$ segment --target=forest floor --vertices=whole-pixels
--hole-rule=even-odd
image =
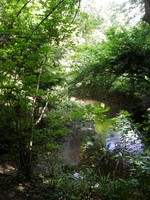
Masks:
[[[34,169],[34,174],[39,176],[41,174],[42,176],[46,176],[51,174],[54,167],[58,174],[62,172],[57,172],[62,169],[58,169],[62,163],[69,165],[73,167],[78,165],[80,162],[80,157],[81,147],[85,137],[93,134],[93,126],[90,121],[87,125],[85,122],[76,122],[78,123],[73,123],[69,125],[70,132],[67,136],[63,138],[61,142],[62,144],[60,149],[56,153],[52,154],[53,156],[46,158],[42,155],[38,158],[39,160]],[[19,182],[18,181],[16,176],[17,172],[17,166],[15,162],[10,159],[7,160],[7,155],[2,155],[0,164],[0,200],[26,200],[30,199],[26,195],[29,193],[24,192],[26,189],[31,187],[32,183],[26,182],[27,181]],[[34,200],[37,197],[33,197]],[[42,188],[42,184],[40,181],[41,186]],[[21,178],[20,176],[19,179]]]

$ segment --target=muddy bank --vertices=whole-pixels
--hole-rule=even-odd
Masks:
[[[101,103],[106,105],[105,106],[105,107],[109,107],[110,108],[108,112],[107,111],[106,115],[108,118],[112,118],[119,114],[119,113],[123,108],[124,106],[120,104],[113,102],[112,102],[102,99],[97,100],[93,99],[84,99],[83,97],[83,99],[75,97],[72,97],[71,100],[82,104],[85,105],[89,104],[91,105],[98,104],[96,103],[101,104]]]

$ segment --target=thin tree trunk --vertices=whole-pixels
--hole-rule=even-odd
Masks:
[[[23,174],[27,180],[30,180],[31,179],[32,171],[32,164],[31,157],[31,153],[30,149],[25,145],[27,144],[25,144],[20,141],[19,146],[19,157],[20,165],[19,172]]]
[[[18,143],[19,147],[18,151],[19,161],[19,173],[22,173],[27,180],[29,180],[31,179],[32,171],[32,153],[30,147],[28,143],[29,143],[27,138],[29,133],[27,131],[29,130],[25,130],[25,128],[23,126],[23,119],[21,107],[20,106],[19,107],[20,103],[18,99],[18,105],[16,107],[16,130],[18,137]]]
[[[143,1],[145,5],[145,14],[143,18],[144,21],[150,24],[150,0],[143,0]]]

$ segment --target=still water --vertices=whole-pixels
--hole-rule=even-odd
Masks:
[[[95,127],[97,133],[101,135],[106,148],[111,152],[115,152],[115,153],[119,152],[124,153],[129,153],[133,155],[143,154],[143,146],[142,141],[140,138],[140,134],[135,125],[131,122],[125,117],[120,114],[116,119],[117,119],[116,125],[110,129],[106,131],[101,132],[101,126],[100,124],[96,124]]]
[[[110,127],[109,124],[101,123],[96,123],[95,126],[95,140],[99,140],[100,139],[103,143],[104,149],[113,153],[118,153],[125,154],[123,153],[131,154],[135,156],[141,154],[143,151],[143,145],[139,135],[140,135],[135,125],[130,122],[125,115],[121,114],[121,109],[118,105],[113,105],[110,110],[109,117],[113,118],[114,116],[117,119],[114,125]],[[96,143],[91,140],[86,140],[86,143],[85,140],[86,136],[90,136],[85,128],[86,131],[80,130],[78,128],[74,127],[73,132],[68,135],[65,139],[62,150],[61,156],[65,162],[71,165],[77,166],[80,164],[81,156],[80,156],[82,149],[82,145],[86,145],[87,148],[94,145]],[[89,100],[74,99],[72,100],[78,103],[94,105],[96,103],[101,103],[101,102]]]

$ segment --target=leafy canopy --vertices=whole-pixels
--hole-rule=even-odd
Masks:
[[[110,93],[114,91],[118,91],[123,93],[130,94],[148,95],[149,79],[149,65],[150,59],[148,55],[150,54],[150,37],[149,33],[150,29],[149,25],[142,23],[137,26],[132,28],[127,28],[118,26],[112,27],[107,30],[105,34],[105,38],[101,42],[97,42],[92,44],[88,44],[84,43],[83,45],[78,47],[78,51],[74,56],[76,59],[75,65],[75,69],[72,74],[73,80],[72,85],[76,87],[77,93],[85,94],[86,93],[93,94],[99,92],[105,94]]]

